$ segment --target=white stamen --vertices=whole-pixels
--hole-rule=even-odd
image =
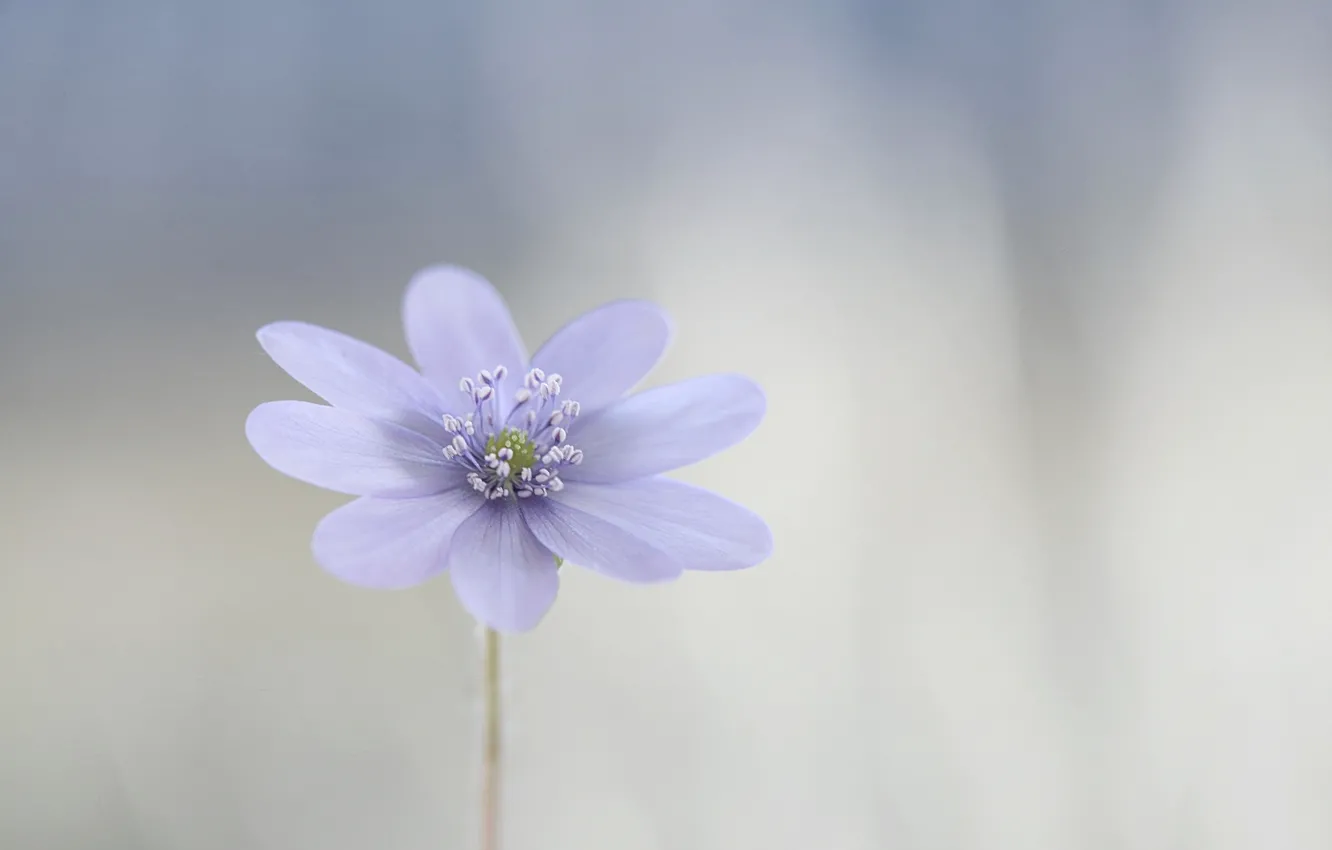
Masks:
[[[581,463],[582,452],[566,442],[570,436],[562,423],[580,414],[580,404],[575,400],[550,401],[562,393],[563,376],[533,368],[524,375],[523,386],[514,393],[515,413],[504,422],[500,405],[487,403],[497,398],[498,384],[509,372],[502,364],[491,370],[481,370],[475,378],[464,378],[459,381],[459,389],[471,396],[476,409],[462,417],[441,413],[445,431],[453,437],[441,448],[444,459],[464,467],[469,485],[487,500],[510,498],[521,499],[546,496],[565,488],[558,471],[562,465]],[[515,466],[520,447],[524,458],[539,458],[540,463],[521,467]]]

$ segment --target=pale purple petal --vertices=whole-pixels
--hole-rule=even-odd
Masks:
[[[459,396],[458,385],[461,378],[474,378],[483,370],[492,370],[500,364],[510,373],[501,394],[506,406],[511,406],[512,394],[522,387],[522,377],[527,368],[526,350],[501,297],[491,284],[474,272],[453,266],[434,266],[419,272],[410,282],[404,299],[403,316],[408,345],[422,372],[447,400]]]
[[[500,631],[513,632],[529,630],[537,625],[554,602],[559,586],[558,570],[553,555],[530,531],[513,501],[488,502],[455,531],[450,549],[449,568],[455,590],[463,606],[483,624]]]
[[[411,587],[446,569],[449,544],[457,527],[483,505],[483,500],[469,488],[456,488],[438,495],[406,499],[360,498],[328,514],[316,527],[312,541],[314,556],[325,569],[342,580],[365,587],[391,589]]]
[[[466,482],[457,465],[446,463],[438,443],[417,432],[390,422],[375,420],[346,410],[300,401],[280,401],[261,404],[247,417],[246,435],[259,456],[278,471],[311,484],[342,493],[388,497],[409,497],[435,494]]]
[[[442,438],[444,432],[440,418],[445,410],[435,389],[414,369],[391,355],[371,345],[338,332],[302,322],[284,321],[264,326],[257,334],[260,344],[276,363],[295,379],[334,406],[371,417],[393,421]]]
[[[613,578],[636,583],[655,583],[677,578],[683,570],[668,557],[639,538],[605,520],[547,498],[533,498],[519,503],[523,516],[532,532],[545,546],[565,560]]]
[[[564,379],[563,397],[578,401],[585,413],[599,409],[621,397],[647,375],[663,356],[672,335],[671,325],[662,308],[648,301],[626,300],[610,303],[580,316],[555,333],[533,356],[532,365],[549,373],[559,373]]]
[[[649,476],[697,462],[735,444],[752,432],[762,419],[766,404],[763,392],[753,381],[739,375],[711,375],[641,392],[617,402],[569,427],[569,442],[585,453],[581,465],[561,468],[561,477],[569,481],[616,482]]]
[[[770,530],[762,519],[747,509],[706,490],[673,480],[659,477],[608,485],[572,484],[550,498],[558,503],[614,525],[665,554],[671,562],[686,570],[735,570],[759,564],[771,554],[773,542]]]

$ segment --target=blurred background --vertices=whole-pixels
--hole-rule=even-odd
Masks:
[[[0,0],[0,847],[18,850],[469,848],[477,835],[478,640],[446,580],[397,594],[355,590],[320,572],[307,548],[314,523],[345,499],[286,479],[257,460],[242,435],[246,413],[265,399],[310,397],[262,354],[252,333],[277,318],[327,324],[404,356],[398,298],[414,270],[441,260],[477,268],[504,292],[531,347],[582,310],[619,296],[657,299],[676,317],[678,338],[655,384],[715,370],[751,373],[770,393],[769,420],[746,444],[682,473],[758,510],[773,525],[778,549],[763,567],[644,589],[573,571],[543,626],[507,643],[506,848],[1014,850],[1332,848],[1332,2],[1259,0],[1094,3],[1045,0],[685,0],[663,3]]]

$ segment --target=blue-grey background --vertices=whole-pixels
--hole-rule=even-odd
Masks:
[[[253,330],[282,317],[325,323],[403,355],[397,299],[415,269],[442,260],[473,266],[498,284],[532,346],[578,312],[615,297],[652,297],[673,312],[680,333],[655,382],[711,371],[747,371],[770,392],[769,421],[740,448],[683,473],[761,511],[775,528],[777,554],[761,568],[645,590],[573,572],[543,627],[508,643],[507,848],[591,848],[1315,850],[1332,846],[1332,52],[1332,5],[1325,0],[1006,0],[326,2],[322,0],[0,0],[0,847],[22,850],[470,848],[476,836],[477,641],[446,580],[400,594],[341,586],[311,563],[308,532],[341,498],[282,478],[250,453],[241,423],[259,401],[307,396],[260,353]]]

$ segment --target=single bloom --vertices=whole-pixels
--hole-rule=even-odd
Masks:
[[[661,308],[644,301],[612,302],[571,321],[529,358],[504,302],[487,280],[463,268],[439,265],[419,272],[408,285],[402,308],[407,341],[420,372],[381,350],[332,330],[298,322],[275,322],[257,332],[261,347],[289,374],[329,404],[279,400],[259,405],[246,420],[246,436],[260,457],[278,471],[308,483],[359,498],[327,515],[314,529],[313,556],[327,571],[352,584],[380,588],[410,588],[447,569],[461,603],[482,623],[501,631],[526,631],[539,623],[556,598],[562,560],[621,580],[644,584],[672,580],[686,570],[734,570],[761,563],[772,551],[772,535],[761,517],[723,497],[660,475],[712,455],[746,438],[763,418],[766,397],[754,382],[740,375],[710,375],[625,396],[661,359],[672,332]]]

